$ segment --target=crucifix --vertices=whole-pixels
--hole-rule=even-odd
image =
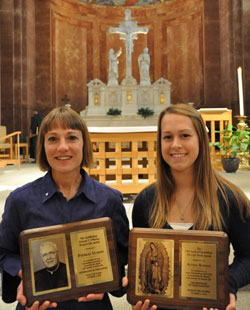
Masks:
[[[67,106],[69,105],[69,106],[71,105],[67,103],[71,101],[70,100],[67,96],[67,94],[65,94],[64,98],[61,99],[61,101],[63,101],[66,107]]]
[[[121,40],[125,40],[126,52],[126,77],[131,76],[132,76],[132,72],[131,57],[133,50],[133,45],[134,47],[133,40],[138,40],[138,34],[147,34],[148,32],[148,28],[146,27],[138,27],[137,25],[137,21],[132,21],[131,18],[131,10],[126,8],[125,13],[125,21],[119,23],[119,27],[110,27],[109,29],[109,33],[114,34],[120,34],[120,38]]]

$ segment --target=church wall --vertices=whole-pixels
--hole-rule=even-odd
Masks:
[[[222,100],[226,106],[229,106],[232,95],[232,91],[234,83],[231,78],[232,73],[231,66],[232,57],[231,52],[233,40],[232,33],[231,25],[232,13],[231,15],[232,9],[230,1],[222,1],[219,3],[220,17],[220,34],[221,32],[220,40],[220,44],[221,66],[221,94]]]
[[[243,41],[243,25],[242,16],[243,18],[242,11],[242,1],[237,0],[230,3],[231,7],[231,13],[230,20],[231,18],[230,36],[231,40],[230,41],[230,76],[229,74],[230,80],[230,88],[231,102],[231,107],[233,111],[233,114],[239,114],[239,99],[238,86],[237,69],[240,65],[242,67],[244,62]],[[236,120],[233,121],[236,122]]]
[[[81,111],[83,108],[83,102],[87,101],[86,85],[88,81],[87,76],[93,70],[92,61],[92,52],[90,49],[92,46],[88,40],[93,41],[90,35],[91,27],[92,27],[91,23],[87,21],[83,21],[78,24],[78,22],[71,18],[66,17],[62,17],[57,13],[52,12],[51,19],[51,23],[52,63],[52,104],[59,105],[63,104],[62,99],[65,94],[70,98],[72,105],[76,110]]]
[[[246,110],[245,115],[248,115],[250,119],[250,86],[249,88],[250,82],[250,30],[250,1],[248,0],[243,0],[243,6],[242,10],[243,18],[243,69],[243,82],[244,92],[245,112]],[[248,119],[248,124],[250,128],[250,122]]]
[[[52,11],[51,15],[52,27],[51,37],[52,47],[52,101],[58,105],[66,93],[70,97],[72,106],[80,112],[87,104],[87,89],[86,85],[91,79],[98,78],[107,84],[108,70],[108,57],[109,49],[113,48],[116,52],[122,46],[123,53],[119,58],[119,83],[125,77],[126,71],[125,45],[123,40],[119,40],[119,34],[109,34],[108,29],[112,26],[118,26],[120,21],[124,20],[125,7],[107,7],[96,5],[80,4],[70,0],[59,1],[52,0]],[[138,26],[146,26],[150,29],[147,35],[139,34],[138,39],[134,41],[134,51],[132,55],[132,74],[139,83],[139,72],[137,60],[140,54],[147,45],[151,59],[151,83],[162,77],[168,79],[172,84],[172,91],[171,98],[172,102],[193,102],[198,103],[202,100],[203,80],[203,36],[202,25],[203,13],[202,0],[180,0],[163,4],[137,7],[130,7],[132,18],[138,21]]]
[[[221,63],[220,44],[219,13],[219,1],[215,0],[208,1],[204,1],[204,22],[203,26],[204,36],[204,52],[203,56],[204,72],[204,103],[206,107],[223,107],[224,103],[221,99],[221,73],[220,69]]]
[[[50,109],[54,107],[51,101],[51,61],[50,38],[50,0],[44,0],[42,1],[34,1],[35,5],[35,77],[35,100],[34,104],[42,115],[45,115]]]
[[[63,104],[62,99],[66,94],[71,100],[72,107],[78,111],[83,110],[87,103],[87,83],[96,77],[106,83],[108,76],[108,54],[111,47],[116,51],[122,46],[123,52],[119,59],[119,83],[124,77],[126,72],[125,45],[118,36],[107,33],[110,26],[117,27],[124,18],[124,11],[126,7],[94,5],[73,0],[45,0],[41,1],[25,0],[2,0],[0,4],[1,22],[1,118],[8,126],[8,131],[17,130],[28,131],[32,107],[36,105],[43,116],[54,106]],[[144,47],[148,46],[151,59],[151,83],[163,76],[172,83],[171,102],[194,102],[201,107],[221,107],[226,106],[233,109],[234,114],[238,113],[238,91],[236,70],[239,65],[243,65],[243,82],[246,113],[250,115],[250,88],[248,87],[250,78],[250,43],[249,39],[250,29],[250,5],[248,0],[208,0],[175,0],[162,4],[130,7],[132,18],[138,21],[138,26],[146,26],[150,29],[147,35],[138,35],[138,39],[134,43],[134,51],[132,57],[132,73],[139,83],[139,73],[137,59]]]
[[[19,1],[4,1],[1,2],[0,10],[1,14],[0,22],[1,21],[0,32],[1,30],[1,123],[7,126],[7,132],[9,133],[13,131],[21,130],[24,136],[27,134],[29,126],[29,116],[30,112],[28,107],[34,102],[34,91],[28,81],[30,80],[34,81],[34,73],[30,74],[33,66],[31,61],[32,57],[31,53],[28,54],[29,47],[31,44],[31,35],[32,23],[34,27],[34,19],[32,11],[33,5],[34,4],[33,0]],[[34,47],[33,45],[32,50],[34,55]],[[32,98],[32,102],[28,101]]]
[[[21,110],[21,106],[19,103],[21,102],[23,93],[21,85],[23,81],[22,80],[23,76],[22,75],[22,47],[23,49],[22,42],[22,9],[21,4],[19,1],[14,9],[14,14],[12,22],[13,22],[13,31],[14,35],[13,40],[13,56],[14,54],[13,61],[13,79],[14,83],[13,92],[13,125],[18,128],[20,125],[20,119],[15,117],[20,114]]]
[[[26,123],[27,133],[29,132],[30,123],[30,119],[32,112],[33,107],[36,103],[35,80],[35,57],[36,53],[35,48],[35,8],[33,0],[27,0],[26,3],[26,17],[25,30],[26,35],[23,35],[25,42],[26,51],[24,51],[23,55],[26,55],[26,66],[24,66],[24,73],[26,76],[26,88],[25,86],[26,94],[26,100],[23,101],[27,104],[23,104],[23,108],[24,112],[23,115],[26,116],[26,119],[23,119],[23,123]]]
[[[189,15],[171,20],[166,22],[166,45],[165,45],[167,60],[167,68],[162,67],[162,75],[172,82],[171,101],[172,103],[183,102],[194,102],[198,105],[202,99],[203,95],[201,91],[203,88],[203,63],[202,56],[203,52],[202,39],[202,9],[201,7],[196,11]]]
[[[239,114],[239,99],[238,86],[237,69],[240,65],[243,70],[243,87],[245,107],[245,115],[250,115],[250,88],[248,87],[250,80],[250,42],[248,38],[250,37],[250,2],[246,0],[241,1],[237,0],[233,1],[219,1],[220,17],[220,44],[221,66],[221,87],[222,101],[226,103],[226,105],[232,109],[234,115]],[[236,124],[236,119],[232,121]]]
[[[1,25],[0,30],[1,28],[1,124],[7,126],[9,123],[8,130],[13,130],[13,101],[14,97],[12,84],[13,82],[13,63],[12,59],[13,51],[13,34],[14,30],[13,25],[13,1],[10,1],[1,3],[1,16],[0,21]],[[4,80],[4,85],[2,84]]]

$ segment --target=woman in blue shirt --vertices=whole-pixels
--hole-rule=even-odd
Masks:
[[[3,216],[0,226],[0,263],[2,271],[2,296],[4,301],[11,302],[18,300],[17,310],[25,309],[26,299],[23,293],[20,254],[18,239],[20,232],[26,229],[48,226],[104,217],[110,217],[113,222],[117,246],[118,259],[121,271],[121,278],[124,274],[124,267],[127,263],[128,239],[129,228],[121,193],[89,177],[82,167],[91,167],[93,160],[92,147],[87,127],[79,115],[74,111],[66,107],[54,108],[43,120],[39,132],[37,148],[37,161],[41,170],[48,171],[46,175],[13,191],[7,199]],[[72,300],[56,303],[47,301],[40,305],[36,301],[30,309],[35,310],[56,307],[57,310],[112,309],[108,294],[90,294],[77,300]],[[125,288],[111,293],[115,296],[122,296],[125,292]]]

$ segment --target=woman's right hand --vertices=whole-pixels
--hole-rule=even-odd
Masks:
[[[28,310],[44,310],[50,307],[57,307],[57,303],[48,301],[43,302],[39,307],[39,301],[35,301],[32,305],[31,307],[24,307]],[[21,281],[17,289],[17,294],[16,298],[19,303],[23,306],[25,306],[27,301],[26,297],[23,294],[23,281]]]
[[[132,310],[156,310],[157,308],[156,304],[155,306],[154,304],[151,308],[150,305],[150,300],[148,299],[147,298],[144,302],[144,304],[142,301],[138,301],[135,306],[134,304],[132,307]],[[128,279],[127,277],[123,277],[122,280],[122,286],[125,287],[128,285]]]
[[[155,310],[158,308],[156,307],[158,306],[154,305],[150,307],[150,300],[148,299],[147,298],[144,302],[144,303],[141,301],[139,301],[135,304],[137,305],[132,306],[132,310]]]

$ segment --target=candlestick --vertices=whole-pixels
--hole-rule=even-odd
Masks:
[[[248,117],[246,116],[236,115],[235,118],[237,118],[238,122],[237,124],[237,128],[241,131],[247,130],[245,129],[248,127],[246,121]]]
[[[238,76],[238,81],[239,97],[239,104],[240,112],[240,116],[244,116],[244,107],[243,94],[242,77],[242,68],[240,67],[239,66],[237,70]]]
[[[240,158],[239,170],[250,170],[249,153],[249,152],[247,149],[246,151],[242,151],[236,155],[238,156],[236,157]],[[246,122],[247,118],[247,116],[236,115],[235,117],[237,118],[238,122],[237,127],[240,132],[242,132],[243,135],[245,135],[245,133],[248,129],[248,126]],[[238,139],[240,138],[239,136]],[[240,144],[241,146],[241,143]]]

